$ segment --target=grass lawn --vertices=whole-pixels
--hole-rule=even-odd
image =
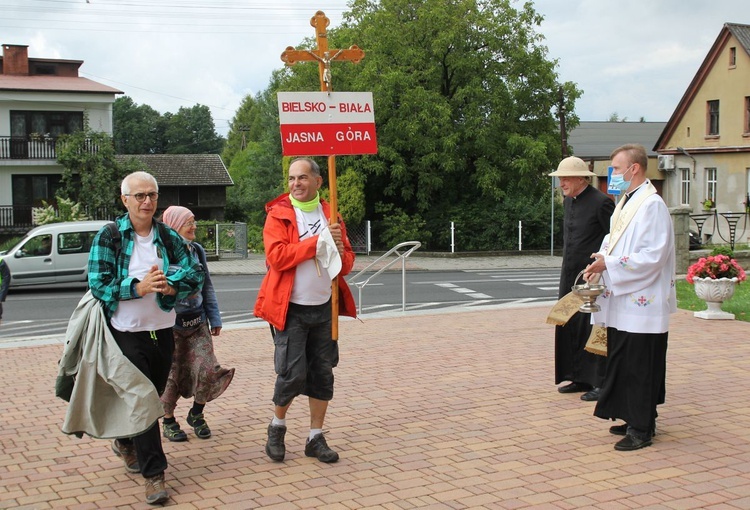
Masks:
[[[750,279],[736,286],[734,294],[731,300],[722,303],[721,309],[726,312],[734,314],[736,320],[750,322]],[[697,297],[694,290],[694,286],[683,280],[678,280],[676,285],[677,301],[678,308],[687,310],[696,311],[706,310],[707,306],[705,302]]]

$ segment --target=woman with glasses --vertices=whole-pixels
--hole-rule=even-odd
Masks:
[[[214,353],[212,336],[220,336],[222,324],[216,296],[208,270],[205,252],[202,246],[195,241],[196,225],[194,215],[189,209],[179,206],[170,206],[163,212],[162,221],[180,234],[192,255],[203,267],[205,276],[202,292],[178,301],[175,307],[177,314],[176,323],[173,329],[175,346],[171,369],[165,390],[161,397],[165,413],[163,421],[163,435],[172,442],[187,441],[187,434],[181,429],[174,416],[175,407],[179,397],[195,399],[186,419],[198,438],[205,439],[211,437],[211,431],[204,417],[204,405],[221,395],[232,381],[235,369],[221,368]]]

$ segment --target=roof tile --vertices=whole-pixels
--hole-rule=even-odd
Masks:
[[[134,158],[143,163],[156,179],[160,186],[230,186],[234,184],[224,164],[219,155],[215,154],[143,154],[139,155],[116,155],[117,160],[123,161],[129,158]]]

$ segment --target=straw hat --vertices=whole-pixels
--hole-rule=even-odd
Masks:
[[[586,177],[595,176],[596,174],[590,171],[587,164],[581,159],[574,156],[563,159],[560,163],[556,171],[549,174],[549,176],[564,177]]]

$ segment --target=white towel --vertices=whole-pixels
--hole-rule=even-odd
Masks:
[[[326,227],[318,236],[316,252],[316,258],[321,265],[326,268],[330,278],[333,280],[340,273],[342,265],[340,256],[336,244],[331,235],[330,230]]]

